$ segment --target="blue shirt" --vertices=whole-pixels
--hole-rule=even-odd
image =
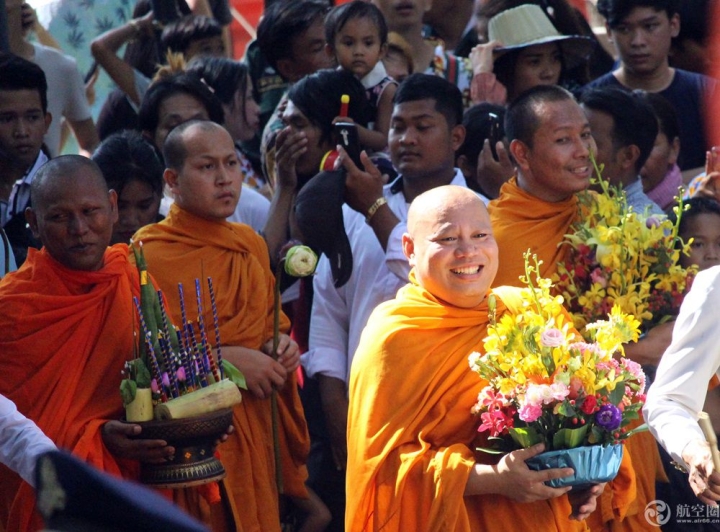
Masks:
[[[705,122],[703,114],[704,104],[703,99],[712,97],[716,92],[717,82],[711,78],[700,74],[679,69],[675,69],[675,74],[669,86],[658,94],[666,98],[673,106],[677,115],[680,131],[681,148],[677,164],[683,170],[704,167],[706,151],[711,147],[705,134]],[[609,86],[623,88],[627,90],[632,90],[621,84],[614,75],[610,72],[591,82],[585,86],[583,90],[590,88],[599,88]]]

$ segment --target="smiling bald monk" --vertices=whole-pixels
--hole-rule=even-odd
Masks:
[[[473,192],[463,187],[442,186],[418,196],[409,208],[408,231],[403,238],[403,248],[412,268],[409,284],[400,290],[396,298],[377,307],[362,335],[351,372],[348,432],[348,501],[346,521],[347,530],[513,531],[520,530],[567,531],[586,530],[583,519],[595,509],[595,501],[603,486],[568,497],[568,488],[549,488],[543,481],[570,475],[570,468],[532,472],[523,461],[543,451],[541,445],[507,454],[498,461],[488,457],[480,463],[473,453],[478,423],[470,413],[485,382],[468,368],[467,356],[473,351],[482,351],[489,321],[487,296],[498,268],[498,252],[486,207]],[[518,298],[518,289],[496,289],[498,318],[509,311],[502,298]]]

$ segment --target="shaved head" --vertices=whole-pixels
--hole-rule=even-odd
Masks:
[[[32,207],[25,210],[26,218],[34,235],[39,239],[52,258],[69,269],[88,271],[95,271],[103,268],[105,252],[111,240],[113,226],[117,219],[117,196],[114,190],[109,190],[98,166],[92,160],[76,155],[68,155],[52,159],[39,170],[33,179],[31,186]]]
[[[108,188],[102,172],[96,163],[90,159],[79,155],[65,155],[50,160],[40,168],[33,178],[31,185],[32,206],[35,211],[42,209],[55,195],[55,190],[64,187],[68,181],[73,181],[77,172],[84,168],[83,173],[87,179],[95,184],[99,188],[107,192]]]
[[[464,308],[473,308],[483,302],[497,271],[497,246],[494,239],[489,215],[485,206],[478,196],[471,190],[463,187],[449,185],[435,188],[418,196],[412,203],[408,213],[408,231],[403,237],[403,250],[413,269],[418,284],[445,303]]]

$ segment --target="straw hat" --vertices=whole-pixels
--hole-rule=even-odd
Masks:
[[[594,49],[596,43],[591,38],[577,35],[570,36],[559,33],[540,6],[532,4],[523,5],[503,11],[490,19],[488,26],[489,41],[498,40],[504,44],[495,50],[495,58],[509,51],[519,49],[530,46],[554,42],[558,43],[562,52],[566,68],[571,68],[578,65],[587,60]]]

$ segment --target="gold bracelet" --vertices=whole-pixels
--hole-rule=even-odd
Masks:
[[[366,217],[366,223],[370,223],[371,219],[380,207],[388,203],[385,197],[380,197],[374,202],[368,210]]]

